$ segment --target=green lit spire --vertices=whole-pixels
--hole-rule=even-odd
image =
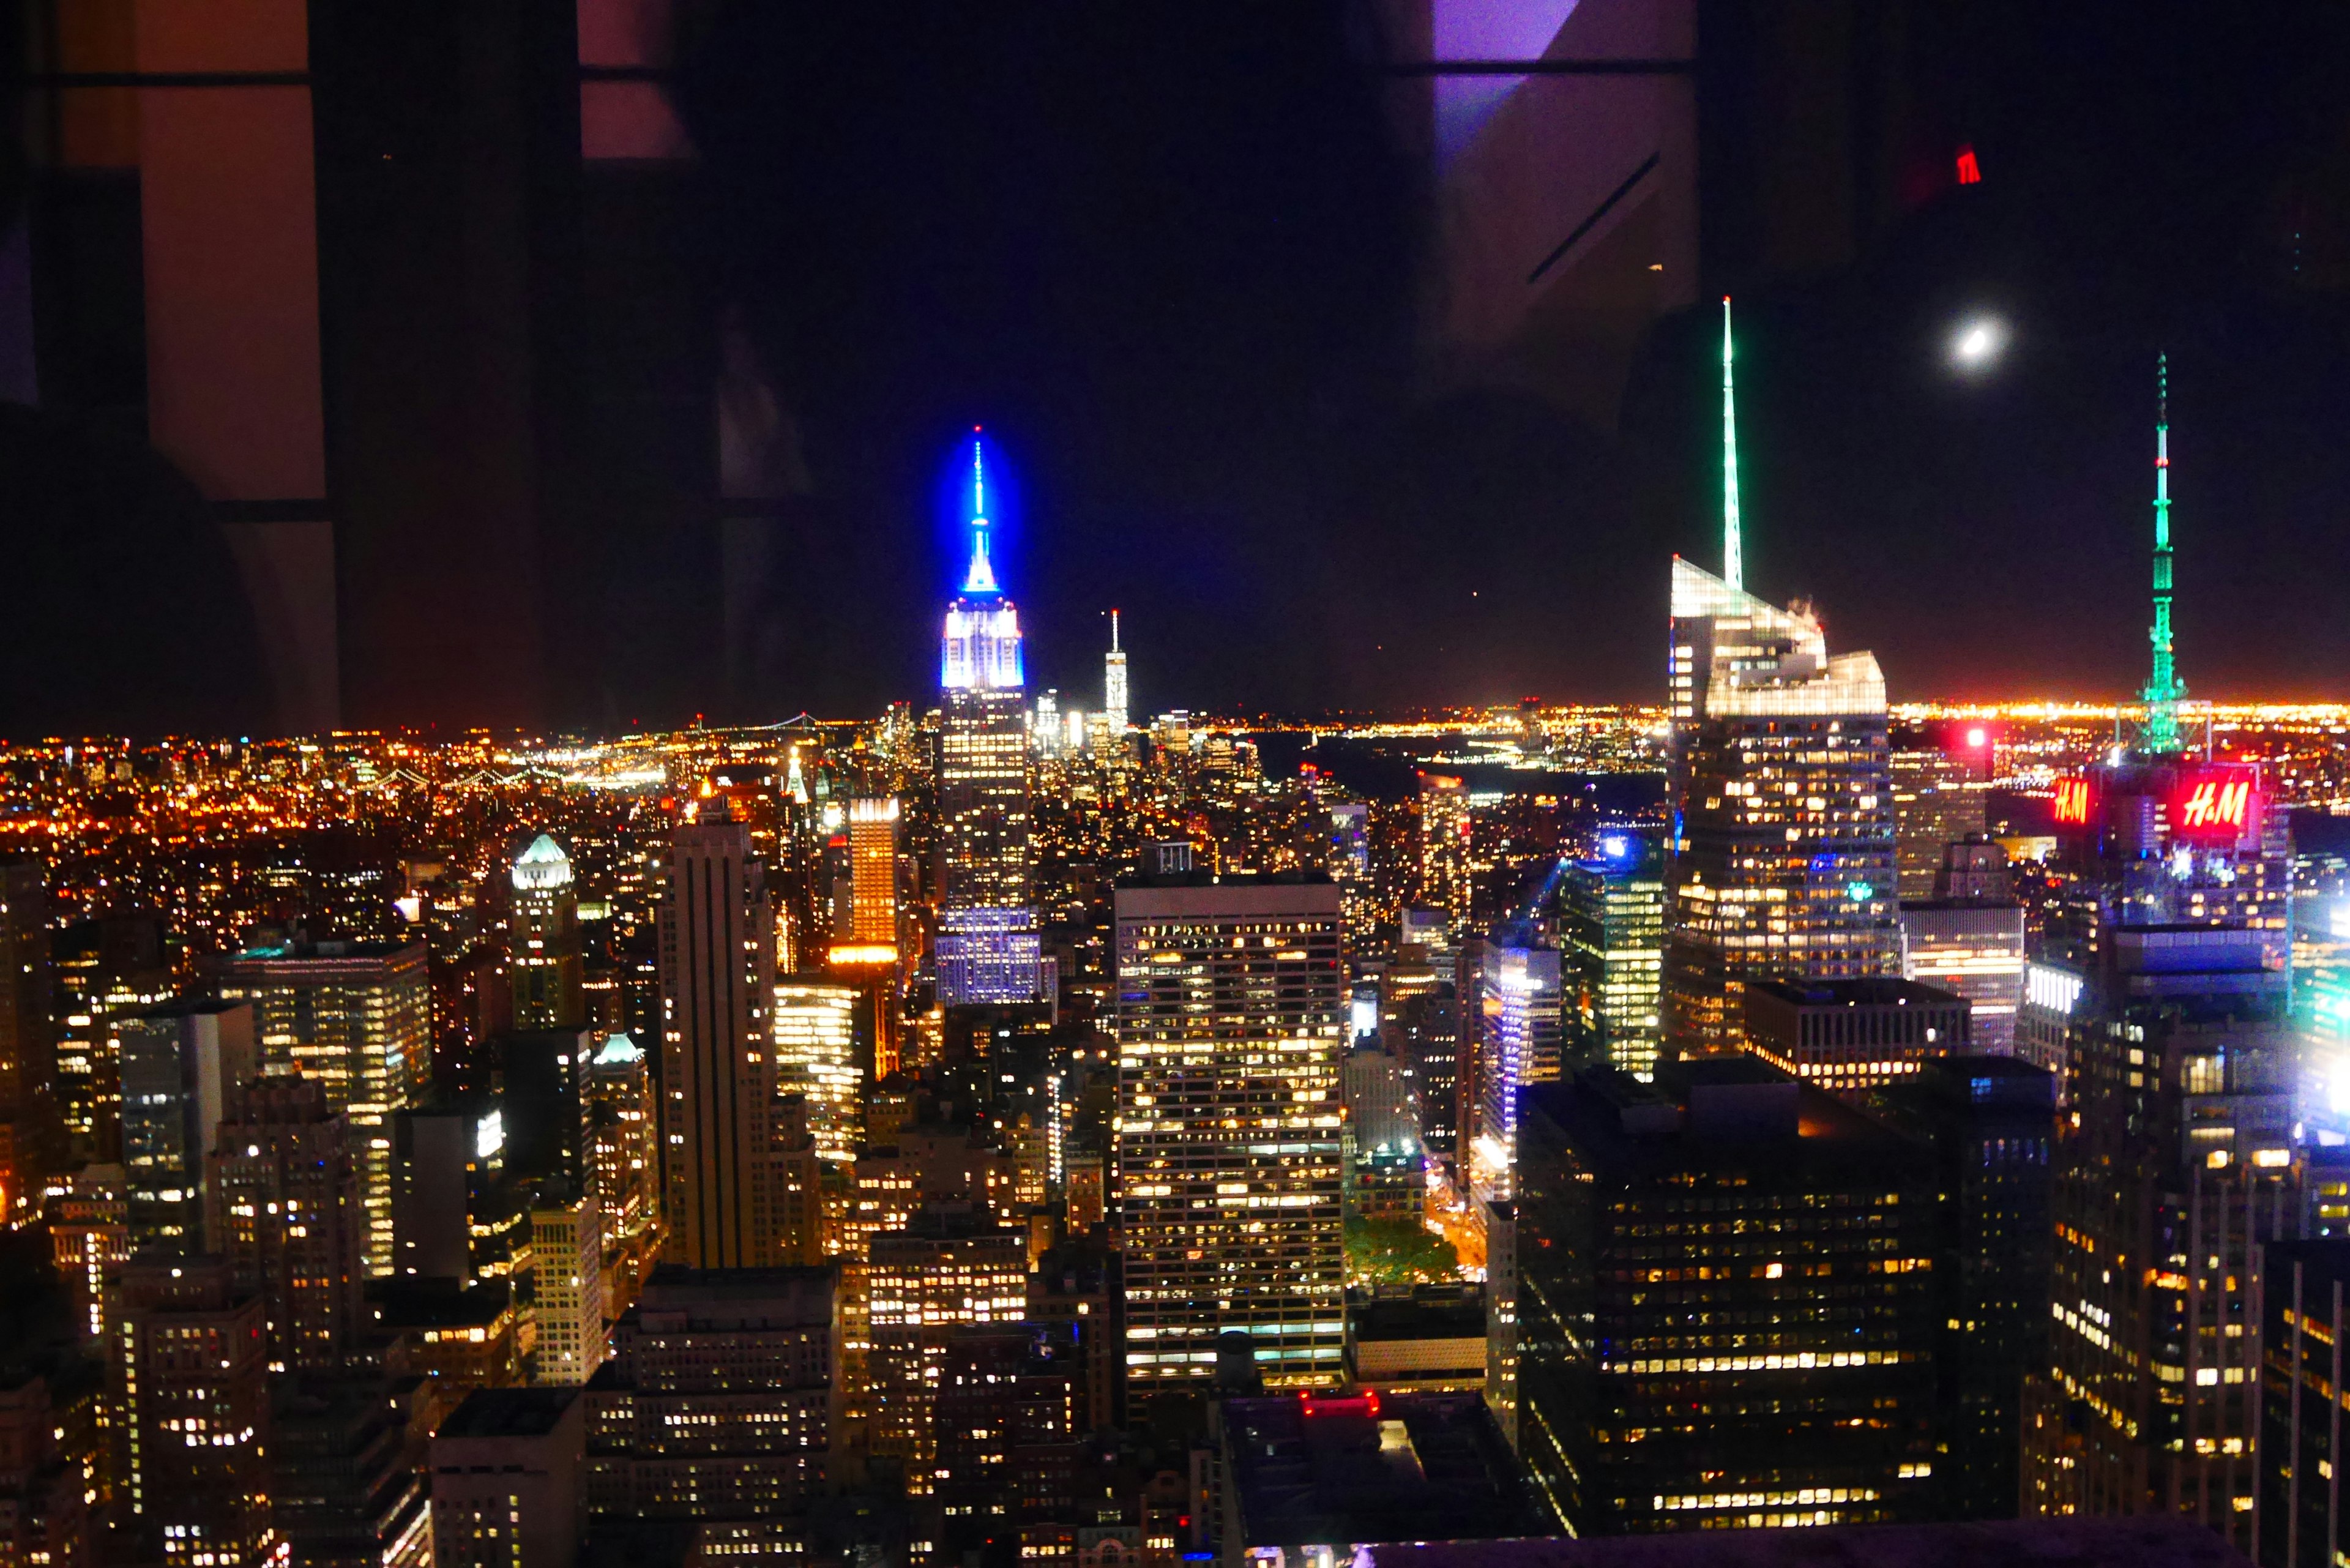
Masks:
[[[2175,670],[2172,628],[2173,561],[2169,523],[2167,390],[2167,353],[2158,358],[2158,384],[2153,577],[2153,620],[2149,632],[2152,652],[2151,676],[2141,695],[2147,709],[2142,735],[2142,749],[2149,755],[2169,754],[2180,750],[2177,709],[2187,690]]]
[[[1742,591],[1742,545],[1740,513],[1730,296],[1723,296],[1722,367],[1724,581],[1731,589]]]

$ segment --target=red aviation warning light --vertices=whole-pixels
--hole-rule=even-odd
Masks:
[[[2094,805],[2094,793],[2090,780],[2085,777],[2067,777],[2057,780],[2053,819],[2060,826],[2086,826],[2090,823]]]

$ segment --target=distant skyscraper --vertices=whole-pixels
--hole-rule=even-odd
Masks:
[[[1219,1333],[1249,1334],[1268,1386],[1299,1386],[1336,1382],[1343,1355],[1342,1126],[1337,1083],[1347,1023],[1338,888],[1324,879],[1217,879],[1197,874],[1120,886],[1115,895],[1119,1075],[1116,1136],[1128,1320],[1128,1376],[1139,1397],[1163,1388],[1197,1389],[1213,1374]]]
[[[207,1206],[214,1217],[205,1246],[228,1260],[236,1289],[261,1297],[272,1371],[331,1372],[340,1370],[360,1322],[364,1217],[345,1114],[328,1108],[321,1085],[302,1076],[276,1075],[255,1080],[231,1095],[207,1170]]]
[[[1105,659],[1104,717],[1113,747],[1123,747],[1129,722],[1129,698],[1128,658],[1119,642],[1119,609],[1111,609],[1111,647]]]
[[[579,1027],[586,1022],[583,994],[583,958],[573,867],[569,858],[551,836],[541,833],[521,854],[511,867],[512,905],[509,958],[515,1029],[525,1032]]]
[[[56,1067],[55,1099],[70,1147],[68,1165],[88,1158],[112,1159],[120,1156],[120,1042],[116,1025],[122,1016],[169,1001],[177,990],[172,976],[162,918],[152,914],[126,911],[75,921],[52,934],[49,961],[56,996],[51,1020]]]
[[[120,1022],[124,1162],[129,1179],[130,1240],[134,1251],[152,1248],[185,1254],[221,1250],[207,1232],[204,1207],[204,1160],[234,1096],[255,1071],[253,1009],[248,1004],[203,1001],[164,1005]]]
[[[841,961],[845,946],[858,961],[886,961],[896,958],[899,940],[898,860],[899,803],[894,796],[874,799],[852,799],[848,804],[849,852],[852,892],[850,929],[844,939],[836,929],[834,961]]]
[[[608,1037],[592,1060],[590,1080],[596,1190],[607,1230],[607,1243],[619,1253],[642,1261],[647,1241],[659,1225],[660,1163],[659,1138],[659,1115],[647,1054],[624,1033]]]
[[[262,1072],[268,1074],[298,1071],[320,1083],[331,1108],[348,1113],[366,1216],[363,1258],[369,1275],[389,1274],[393,1265],[391,1115],[421,1101],[431,1082],[431,1003],[425,944],[334,941],[251,950],[222,960],[213,970],[215,992],[224,1000],[251,1002]]]
[[[1477,971],[1479,983],[1476,1085],[1476,1124],[1468,1163],[1474,1195],[1482,1201],[1510,1201],[1514,1194],[1513,1170],[1517,1156],[1519,1093],[1530,1085],[1555,1082],[1561,1077],[1563,1031],[1560,953],[1541,944],[1530,923],[1511,921],[1483,943]]]
[[[1669,787],[1673,826],[1668,847],[1665,971],[1667,1044],[1685,1052],[1733,1049],[1742,1041],[1742,992],[1748,981],[1783,974],[1827,980],[1898,974],[1899,952],[1885,688],[1875,657],[1865,652],[1829,656],[1819,621],[1808,609],[1773,607],[1676,556],[1672,570]]]
[[[1607,829],[1599,836],[1597,856],[1569,865],[1560,885],[1559,919],[1569,1052],[1578,1062],[1605,1062],[1645,1080],[1651,1076],[1662,1035],[1662,974],[1665,907],[1662,855],[1654,836],[1629,829]]]
[[[1898,896],[1903,902],[1929,900],[1947,846],[1986,833],[1987,784],[1974,778],[1967,763],[1939,749],[1894,751],[1889,757],[1891,793],[1896,827]]]
[[[860,1051],[860,1015],[865,989],[847,983],[795,979],[778,980],[774,992],[774,1044],[778,1093],[805,1096],[808,1127],[824,1159],[836,1163],[854,1161],[863,1146],[864,1096],[871,1083],[869,1044]]]
[[[1448,940],[1457,941],[1468,933],[1474,890],[1470,864],[1471,819],[1465,781],[1460,776],[1422,773],[1419,777],[1420,820],[1420,903],[1441,910],[1446,919]]]
[[[2024,987],[2026,937],[2024,911],[2013,896],[2005,851],[1996,844],[1981,839],[1948,844],[1930,898],[1914,902],[1905,898],[1900,913],[1904,977],[1947,989],[1967,998],[1972,1007],[1972,1050],[1984,1054],[2005,1055],[2015,1052],[2017,1015]]]
[[[770,1261],[776,1236],[772,1200],[771,1139],[775,1080],[771,1032],[773,926],[763,864],[753,851],[747,827],[725,819],[723,812],[714,819],[681,826],[674,837],[660,928],[664,1041],[661,1082],[667,1260],[700,1268],[755,1268]]]
[[[13,1226],[32,1217],[41,1201],[44,1178],[51,1159],[55,1064],[49,1028],[50,987],[48,924],[44,867],[30,859],[0,863],[0,1223]]]
[[[991,556],[983,453],[975,437],[972,445],[972,554],[960,593],[948,607],[941,663],[942,722],[939,771],[940,929],[935,950],[937,996],[942,1006],[1026,1002],[1038,997],[1041,946],[1030,887],[1030,785],[1021,633],[1016,608],[999,586]]]

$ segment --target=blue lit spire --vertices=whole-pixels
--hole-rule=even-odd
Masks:
[[[980,427],[974,426],[972,447],[972,491],[970,526],[972,533],[972,556],[961,590],[966,595],[995,595],[1001,591],[993,569],[989,548],[990,523],[987,514],[985,476]]]

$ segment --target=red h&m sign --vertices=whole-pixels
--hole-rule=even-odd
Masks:
[[[2093,794],[2090,781],[2085,777],[2060,778],[2056,784],[2054,815],[2054,821],[2061,826],[2085,826],[2090,823],[2093,807]]]
[[[2258,826],[2261,803],[2257,772],[2251,767],[2211,764],[2182,770],[2178,785],[2168,803],[2168,824],[2173,836],[2202,842],[2235,842],[2250,835]]]

